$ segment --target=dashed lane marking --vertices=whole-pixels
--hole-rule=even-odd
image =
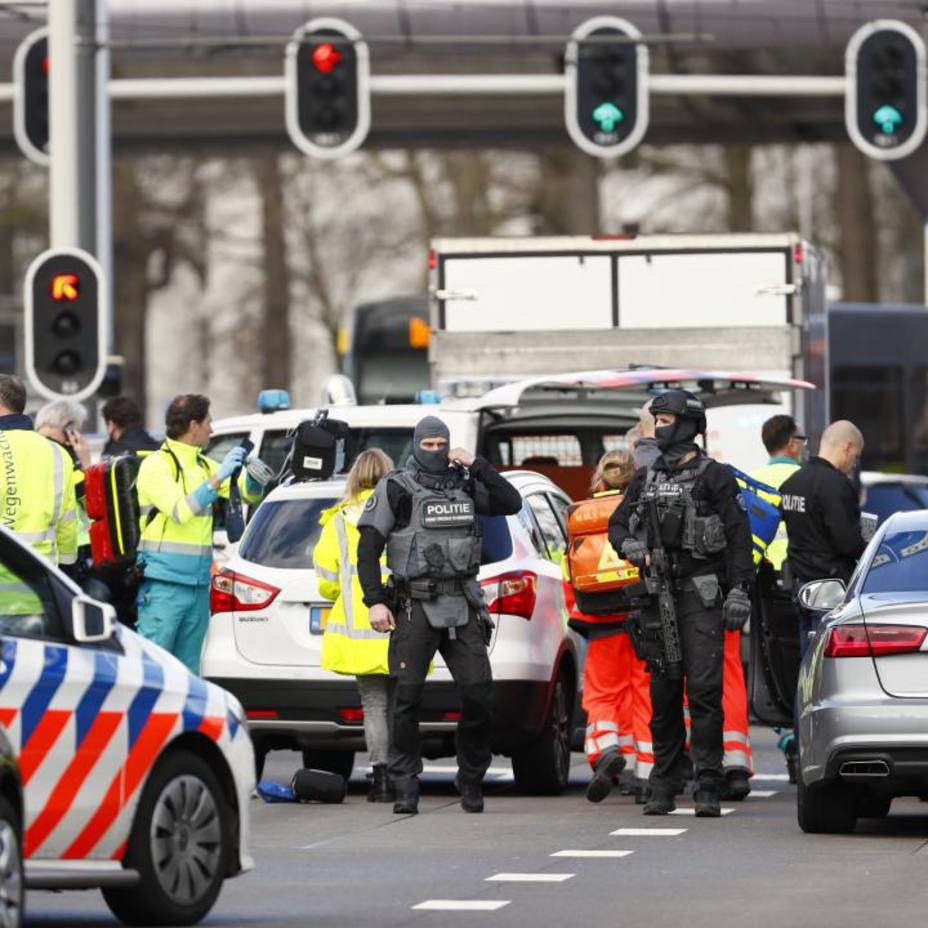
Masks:
[[[629,856],[635,852],[628,850],[588,850],[568,849],[552,853],[550,857],[579,858],[620,858]]]
[[[487,882],[510,882],[539,883],[543,882],[560,883],[567,881],[576,875],[572,873],[498,873],[485,879]]]
[[[510,900],[437,900],[427,900],[411,907],[413,910],[428,911],[496,911],[510,904]]]
[[[457,766],[449,766],[427,765],[423,767],[423,773],[430,774],[457,774],[458,770]],[[512,770],[508,768],[490,768],[485,775],[488,778],[501,780],[513,778]]]
[[[748,798],[769,798],[778,795],[778,791],[774,790],[753,790],[753,788]]]
[[[691,816],[695,816],[695,808],[678,808],[668,814],[670,815]],[[736,810],[730,807],[723,807],[721,810],[721,815],[724,816],[732,813]]]
[[[633,836],[637,837],[664,836],[668,837],[679,836],[687,832],[687,828],[641,828],[629,827],[627,828],[621,828],[615,831],[609,833],[613,836]]]
[[[759,781],[764,780],[784,782],[788,782],[789,776],[785,773],[780,774],[755,774],[751,779]]]

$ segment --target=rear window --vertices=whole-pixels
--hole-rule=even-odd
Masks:
[[[872,561],[862,588],[862,593],[925,592],[928,573],[928,531],[915,531],[889,534],[883,539]]]
[[[513,467],[562,466],[579,466],[583,465],[581,445],[578,436],[574,434],[538,434],[536,435],[517,435],[501,438],[498,447],[499,462],[502,466]]]
[[[337,502],[334,497],[290,500],[266,501],[257,509],[239,549],[240,556],[250,562],[273,568],[294,569],[312,569],[312,553],[320,534],[319,518],[322,512]]]

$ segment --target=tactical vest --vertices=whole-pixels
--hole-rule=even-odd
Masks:
[[[727,545],[724,527],[720,514],[708,511],[707,501],[695,499],[694,490],[711,461],[704,457],[695,468],[689,467],[672,474],[650,468],[635,511],[630,520],[630,530],[650,547],[655,547],[658,541],[651,536],[648,506],[651,498],[657,499],[662,546],[670,552],[686,551],[695,559],[708,559],[724,551]]]
[[[391,530],[387,540],[387,564],[401,588],[405,588],[411,597],[421,602],[431,625],[444,628],[465,625],[468,620],[468,604],[477,608],[480,591],[475,579],[480,567],[481,543],[474,499],[465,490],[462,484],[447,486],[436,481],[434,487],[424,486],[411,471],[398,471],[390,476],[412,497],[409,525]]]

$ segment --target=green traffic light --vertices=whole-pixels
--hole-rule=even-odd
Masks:
[[[893,106],[888,104],[884,104],[877,109],[873,114],[873,120],[880,128],[883,133],[887,135],[892,135],[904,123],[904,117],[900,110]]]
[[[591,116],[603,132],[614,132],[618,124],[624,120],[625,114],[621,109],[611,102],[606,101],[595,108]]]

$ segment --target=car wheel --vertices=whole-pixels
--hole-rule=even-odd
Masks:
[[[800,774],[797,786],[797,817],[800,828],[806,833],[850,833],[854,829],[857,819],[857,810],[853,793],[846,784],[838,783],[805,785]]]
[[[229,868],[234,830],[233,815],[216,776],[203,759],[185,751],[175,751],[162,758],[151,775],[138,807],[123,862],[126,867],[140,872],[140,883],[130,888],[103,889],[106,904],[119,919],[130,925],[191,925],[201,920],[213,906]]]
[[[338,774],[346,781],[350,779],[354,766],[355,752],[347,750],[302,749],[303,768],[322,770]]]
[[[0,928],[18,928],[22,925],[24,913],[24,884],[22,854],[21,829],[19,819],[9,801],[0,795]]]
[[[868,790],[864,790],[858,795],[856,807],[857,817],[864,818],[882,819],[888,815],[892,804],[892,797],[878,794]]]
[[[561,673],[555,682],[548,714],[541,737],[530,745],[514,752],[512,756],[513,775],[517,786],[524,793],[535,795],[557,795],[563,792],[567,784],[570,766],[570,746],[572,703],[565,676]]]

